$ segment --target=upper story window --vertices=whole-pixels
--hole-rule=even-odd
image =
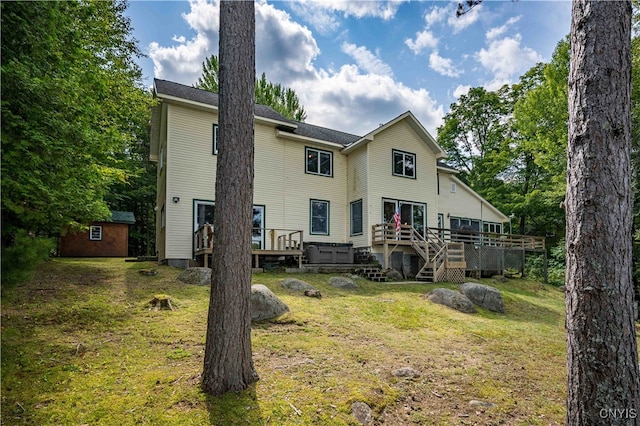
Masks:
[[[393,175],[405,177],[410,178],[416,178],[415,164],[416,166],[416,155],[412,153],[405,152],[396,150],[393,150]]]
[[[98,241],[102,240],[102,226],[90,226],[89,235],[89,239],[93,241]]]
[[[212,148],[212,153],[213,155],[217,155],[218,153],[217,141],[218,131],[218,124],[215,124],[214,122],[213,126],[212,139],[213,137]]]
[[[331,152],[308,147],[305,148],[306,165],[305,169],[306,173],[332,177],[333,173],[333,153]]]

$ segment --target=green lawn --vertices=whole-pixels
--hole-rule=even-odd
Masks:
[[[429,425],[560,424],[564,423],[565,373],[564,294],[556,288],[516,278],[505,283],[481,280],[501,290],[508,313],[501,315],[480,309],[477,314],[463,314],[421,298],[434,284],[381,284],[359,279],[357,291],[338,290],[326,284],[331,275],[292,275],[272,273],[254,275],[253,282],[265,284],[289,306],[292,312],[274,322],[253,324],[253,354],[260,381],[246,391],[212,399],[201,392],[199,382],[203,359],[209,289],[177,282],[178,269],[147,263],[127,263],[120,259],[56,259],[41,268],[34,279],[14,289],[2,290],[2,425],[58,425],[338,425],[357,424],[351,413],[351,404],[360,400],[373,408],[375,424],[412,424]],[[280,281],[288,276],[303,279],[322,291],[323,299],[309,298],[281,288]],[[148,303],[156,294],[169,294],[175,307],[174,311],[150,311]],[[395,378],[391,371],[408,365],[422,373],[418,379]],[[490,401],[495,407],[470,406],[470,400]],[[157,276],[143,276],[140,269],[157,268]]]

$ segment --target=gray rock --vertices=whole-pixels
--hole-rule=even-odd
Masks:
[[[316,290],[312,285],[304,281],[294,278],[287,278],[281,281],[281,286],[285,288],[290,290],[303,292],[307,290]]]
[[[211,269],[202,267],[191,267],[186,269],[178,276],[178,280],[188,284],[201,285],[211,285]]]
[[[396,377],[415,378],[416,378],[420,377],[420,373],[416,370],[411,367],[406,366],[408,367],[403,367],[395,370],[391,373]]]
[[[314,290],[305,290],[304,293],[305,296],[317,298],[322,298],[320,291],[316,289],[312,289]]]
[[[500,291],[493,287],[478,283],[468,282],[460,286],[461,291],[475,304],[491,311],[501,313],[505,312],[504,303]]]
[[[463,294],[453,290],[444,288],[435,288],[426,295],[426,298],[434,303],[441,304],[465,313],[476,313],[476,308],[468,297]]]
[[[329,280],[329,284],[334,287],[342,289],[349,289],[347,290],[356,289],[359,288],[351,278],[343,277],[331,277]]]
[[[255,284],[251,286],[251,321],[260,321],[275,318],[289,312],[288,306],[281,301],[272,291],[262,284]]]
[[[355,418],[360,424],[365,425],[371,424],[372,420],[372,411],[370,407],[366,403],[360,402],[356,402],[351,405],[352,414]]]
[[[393,281],[399,281],[404,279],[403,275],[398,271],[394,269],[389,269],[385,274],[387,279]]]

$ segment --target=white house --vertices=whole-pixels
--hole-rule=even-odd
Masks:
[[[254,236],[252,242],[258,265],[267,251],[303,250],[307,246],[349,247],[356,251],[366,251],[377,257],[381,264],[398,263],[428,263],[430,238],[437,235],[433,228],[462,229],[500,234],[508,218],[458,179],[455,171],[442,162],[445,152],[411,112],[406,112],[362,136],[289,120],[264,105],[255,105],[255,147]],[[159,261],[174,265],[188,266],[199,253],[200,241],[207,233],[196,234],[204,225],[213,223],[215,208],[215,176],[217,153],[218,96],[210,92],[164,80],[154,80],[154,92],[159,104],[154,107],[151,130],[151,160],[157,162],[157,252]],[[402,232],[396,232],[394,218],[396,210],[400,215]],[[417,244],[416,238],[425,240]]]

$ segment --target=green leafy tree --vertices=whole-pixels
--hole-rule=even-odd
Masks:
[[[283,116],[292,120],[299,121],[304,121],[306,118],[306,112],[301,104],[297,95],[293,89],[285,87],[280,84],[267,81],[265,72],[255,83],[255,99],[256,103],[268,106],[272,108]],[[203,73],[195,85],[196,88],[218,93],[219,87],[219,63],[218,59],[215,55],[211,55],[203,64]]]
[[[86,222],[108,216],[108,208],[103,198],[113,181],[124,178],[124,173],[113,154],[126,149],[133,141],[132,117],[146,114],[148,99],[138,84],[142,74],[131,58],[139,54],[134,42],[128,39],[130,24],[122,15],[127,4],[120,2],[40,2],[34,3],[2,2],[2,154],[3,224],[33,231],[55,234],[70,224]]]
[[[198,81],[195,85],[195,87],[201,89],[216,93],[218,93],[219,89],[219,62],[217,56],[212,55],[203,62],[203,72],[202,76],[198,78]]]
[[[1,2],[0,7],[2,19],[1,75],[2,139],[1,153],[2,191],[2,248],[12,245],[18,230],[25,230],[31,235],[56,235],[68,229],[109,217],[109,210],[105,198],[113,183],[127,179],[126,169],[118,155],[137,143],[136,136],[142,123],[139,117],[147,117],[150,99],[141,84],[141,71],[133,60],[141,54],[132,38],[130,20],[124,16],[126,1],[115,0],[95,2],[78,1],[58,2]]]

